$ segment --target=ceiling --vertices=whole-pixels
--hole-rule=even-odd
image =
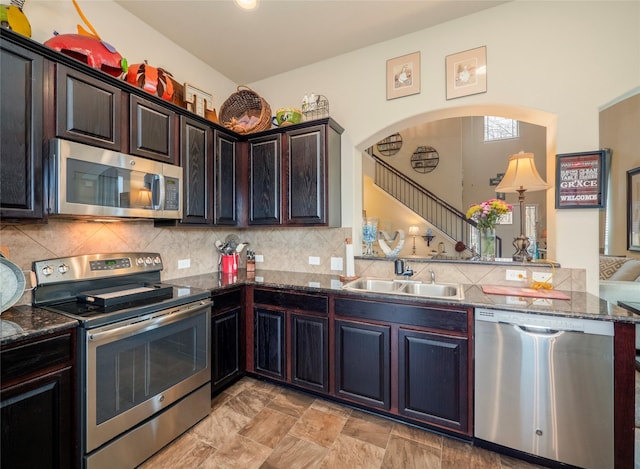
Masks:
[[[118,4],[237,84],[250,83],[374,44],[379,43],[492,7],[510,0],[259,0],[259,7],[253,11],[240,10],[232,0],[115,0]]]

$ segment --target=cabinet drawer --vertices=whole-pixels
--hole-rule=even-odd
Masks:
[[[241,289],[234,289],[236,290],[225,292],[217,293],[212,296],[213,302],[213,315],[223,312],[236,308],[243,304],[243,297]]]
[[[57,367],[61,367],[70,363],[73,357],[73,346],[72,333],[64,334],[2,350],[0,354],[1,379],[3,387],[11,381],[18,378],[24,377],[41,370]]]
[[[336,315],[387,322],[397,323],[409,326],[414,326],[467,333],[468,329],[468,313],[466,309],[433,305],[425,306],[350,299],[346,298],[335,298],[335,311]]]
[[[263,304],[282,307],[288,309],[300,310],[306,312],[313,312],[327,314],[328,310],[328,298],[325,296],[320,296],[303,294],[299,294],[270,290],[256,289],[254,292],[254,303],[259,304]]]

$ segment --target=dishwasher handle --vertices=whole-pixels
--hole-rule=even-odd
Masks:
[[[549,336],[558,336],[566,332],[577,332],[582,333],[582,331],[564,330],[554,329],[546,327],[541,326],[523,325],[512,324],[515,328],[525,333],[534,335]]]

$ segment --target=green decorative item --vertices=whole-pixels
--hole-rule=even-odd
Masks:
[[[31,27],[29,22],[22,10],[25,2],[25,0],[11,0],[10,5],[4,4],[0,5],[0,26],[4,28],[12,30],[27,37],[31,37]]]
[[[276,111],[275,119],[273,123],[278,126],[282,126],[300,123],[302,120],[302,113],[300,110],[293,108],[281,108]]]

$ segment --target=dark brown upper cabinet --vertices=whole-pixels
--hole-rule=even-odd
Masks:
[[[180,124],[181,132],[181,156],[180,160],[184,173],[183,183],[184,187],[183,196],[183,218],[182,223],[189,224],[211,224],[213,220],[213,132],[211,127],[194,119],[182,115]]]
[[[248,206],[248,225],[276,225],[281,223],[282,189],[281,138],[280,134],[271,134],[267,136],[249,139],[249,147],[248,151],[249,165]]]
[[[325,226],[337,227],[341,225],[341,134],[344,130],[330,118],[269,131],[248,139],[249,180],[248,185],[248,225]]]
[[[215,130],[214,135],[215,159],[214,172],[215,186],[214,191],[215,219],[214,223],[217,225],[228,225],[233,226],[238,224],[238,212],[237,208],[238,204],[238,165],[236,148],[238,143],[238,138],[229,133]]]
[[[12,218],[38,219],[43,217],[43,176],[42,172],[43,156],[43,124],[44,60],[42,56],[3,40],[0,43],[0,152],[2,159],[0,166],[0,216],[4,220]]]
[[[161,106],[134,94],[130,95],[129,124],[129,153],[135,155],[161,161],[170,164],[178,164],[177,137],[177,128],[178,118],[176,113],[167,108]]]
[[[61,64],[57,64],[56,79],[56,132],[58,137],[92,145],[120,152],[123,148],[121,126],[125,125],[122,115],[122,107],[123,91],[115,86],[109,84]]]
[[[342,129],[330,120],[326,123],[284,132],[285,144],[286,199],[287,203],[284,223],[288,225],[312,225],[341,226],[340,189],[340,150]]]

